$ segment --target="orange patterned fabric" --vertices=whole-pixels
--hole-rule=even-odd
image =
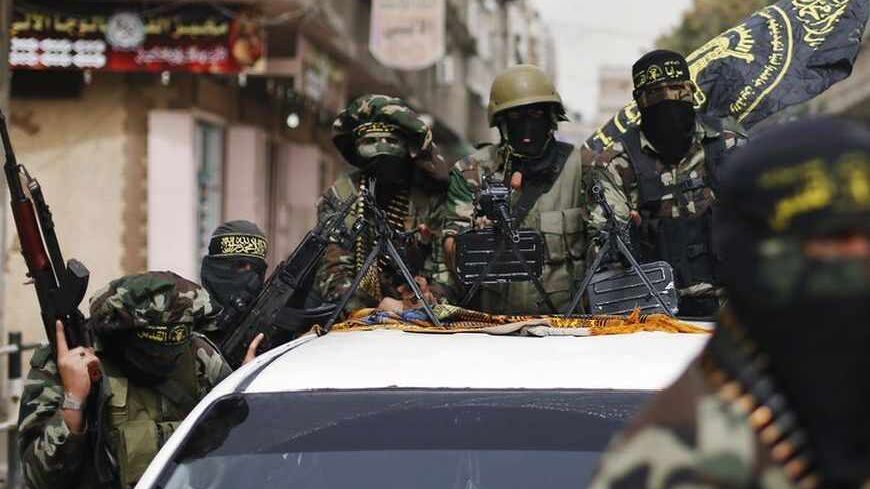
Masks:
[[[384,312],[373,309],[364,309],[357,311],[347,320],[334,326],[331,331],[340,332],[382,329],[390,329],[411,332],[440,333],[465,333],[476,332],[494,334],[570,335],[581,336],[627,334],[641,332],[656,332],[702,334],[710,333],[709,329],[691,324],[660,314],[644,315],[637,310],[627,316],[514,316],[494,315],[440,304],[434,310],[443,327],[434,326],[420,311],[411,311],[401,314]]]

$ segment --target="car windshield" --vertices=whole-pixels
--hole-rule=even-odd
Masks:
[[[159,488],[189,489],[260,487],[306,489],[466,489],[575,488],[587,482],[605,445],[648,397],[649,393],[618,391],[504,391],[387,390],[381,391],[339,391],[237,395],[224,398],[211,407],[189,434],[161,476]]]

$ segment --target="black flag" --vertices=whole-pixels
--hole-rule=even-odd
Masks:
[[[731,116],[748,128],[785,108],[809,100],[850,75],[861,45],[864,30],[870,16],[870,0],[783,0],[759,11],[698,49],[687,58],[692,79],[700,89],[696,96],[696,105],[701,111],[720,116]],[[607,147],[631,126],[637,125],[640,117],[635,104],[631,103],[587,140],[587,145],[595,152]]]

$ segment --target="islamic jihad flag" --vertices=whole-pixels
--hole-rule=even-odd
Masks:
[[[809,100],[850,75],[870,13],[870,0],[782,0],[757,12],[735,27],[728,30],[688,56],[691,78],[700,89],[696,96],[696,106],[702,111],[719,116],[730,115],[748,128],[783,109]],[[587,140],[587,144],[594,152],[609,147],[627,128],[638,124],[640,117],[636,105],[632,102]]]

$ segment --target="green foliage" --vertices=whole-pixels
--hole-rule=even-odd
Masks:
[[[693,5],[683,16],[681,23],[670,33],[659,38],[656,43],[658,47],[679,52],[687,56],[696,49],[726,30],[736,25],[750,14],[764,7],[776,2],[776,0],[694,0]]]

